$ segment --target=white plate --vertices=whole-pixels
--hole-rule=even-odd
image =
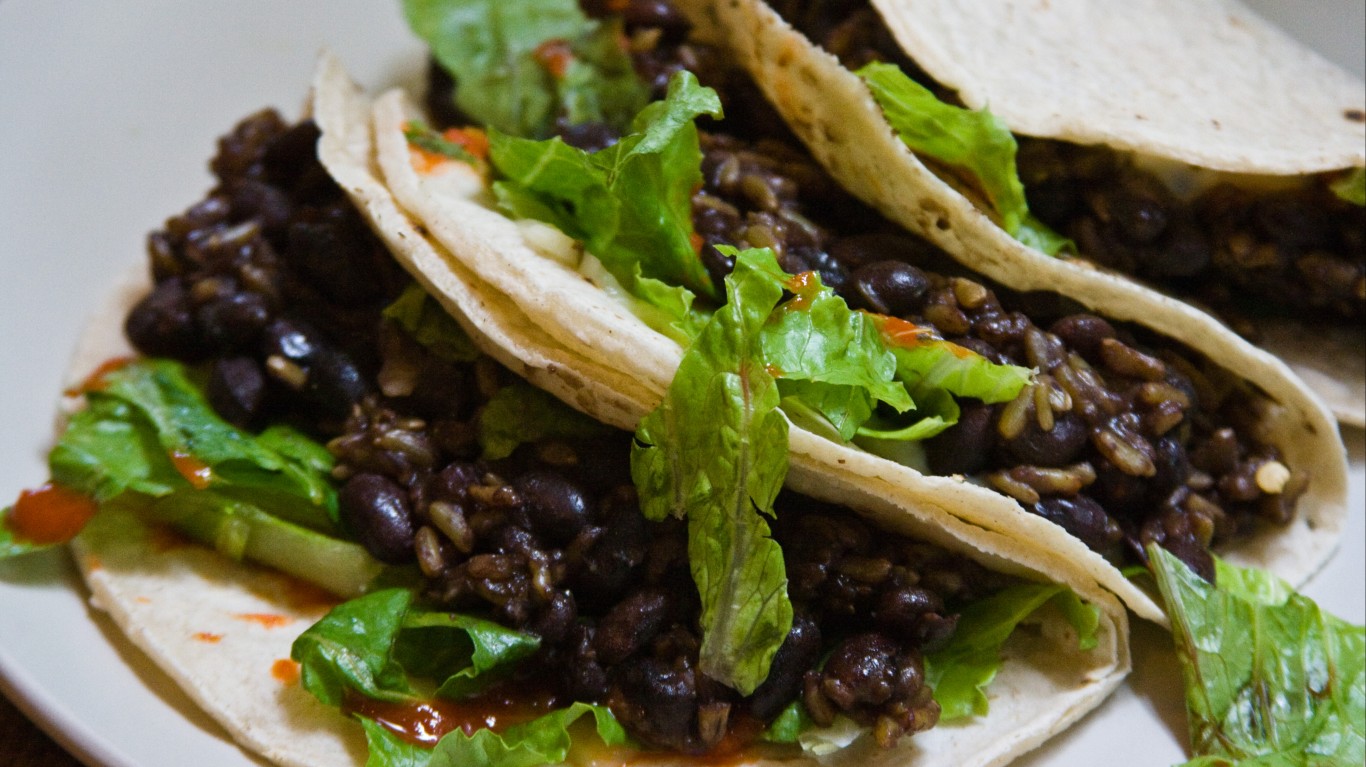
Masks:
[[[65,362],[86,313],[129,265],[143,259],[145,233],[201,197],[212,183],[206,167],[217,137],[243,116],[270,104],[293,116],[304,98],[315,55],[325,45],[335,50],[368,88],[411,82],[421,67],[422,47],[405,31],[396,0],[308,0],[195,3],[173,0],[123,0],[117,3],[5,0],[0,3],[0,343],[0,424],[0,506],[44,479],[50,424]],[[254,764],[99,615],[90,610],[64,553],[0,565],[0,682],[21,707],[89,765],[156,767],[221,767]],[[1181,762],[1184,719],[1165,634],[1140,626],[1134,681],[1083,723],[1025,763],[1081,767],[1103,758],[1114,767]],[[1350,431],[1355,513],[1341,553],[1308,590],[1322,605],[1355,622],[1363,621],[1363,434]],[[1351,69],[1361,70],[1361,0],[1327,3],[1337,11],[1322,18],[1285,14],[1300,3],[1263,0],[1259,5],[1305,26],[1305,35]]]

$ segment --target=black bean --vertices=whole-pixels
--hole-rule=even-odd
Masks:
[[[887,233],[877,233],[842,237],[835,241],[830,248],[831,255],[848,268],[852,270],[877,261],[892,260],[906,262],[921,262],[928,253],[932,252],[932,247],[922,240],[904,235]]]
[[[375,268],[378,260],[373,239],[366,237],[356,224],[341,221],[337,215],[319,214],[306,220],[296,217],[288,228],[288,247],[292,261],[314,285],[329,298],[341,304],[358,304],[374,299],[382,292],[383,282],[375,279]]]
[[[554,593],[550,601],[528,626],[528,630],[540,636],[545,643],[553,645],[561,643],[569,634],[575,623],[577,616],[576,604],[571,591],[562,590]]]
[[[1104,553],[1122,538],[1122,531],[1107,515],[1101,505],[1085,495],[1079,494],[1070,498],[1058,497],[1041,499],[1033,508],[1033,512],[1062,527],[1093,550]]]
[[[1212,260],[1212,251],[1204,232],[1192,221],[1182,218],[1172,224],[1161,242],[1157,245],[1144,250],[1142,255],[1144,272],[1159,278],[1175,278],[1195,276],[1206,270]]]
[[[305,400],[325,418],[343,419],[350,413],[352,406],[360,401],[369,390],[366,378],[352,361],[342,352],[323,347],[316,350],[309,366],[307,382],[303,392]]]
[[[895,316],[909,315],[919,309],[929,288],[929,281],[924,272],[909,264],[898,261],[884,260],[874,262],[858,268],[851,273],[849,279],[854,294],[862,306],[877,313]]]
[[[895,658],[897,651],[896,644],[881,634],[867,633],[853,636],[843,641],[830,656],[824,668],[822,690],[839,707],[847,711],[860,706],[876,706],[887,702],[896,691],[898,669]]]
[[[170,278],[156,285],[152,291],[135,305],[126,318],[124,327],[127,337],[138,350],[147,356],[166,356],[188,361],[200,359],[211,350],[200,343],[186,287],[181,278]]]
[[[613,673],[614,684],[611,696],[625,705],[613,708],[624,713],[633,732],[649,744],[688,752],[698,750],[696,731],[698,693],[695,676],[690,668],[683,668],[649,657],[641,657],[624,664]]]
[[[607,123],[598,121],[574,122],[560,121],[557,125],[557,134],[569,145],[588,152],[595,152],[615,144],[619,139],[619,134]]]
[[[583,491],[578,485],[551,471],[533,469],[515,480],[514,485],[522,499],[533,529],[543,540],[555,545],[562,545],[574,538],[583,527],[591,522],[591,507]]]
[[[243,349],[253,344],[269,320],[270,312],[266,300],[256,292],[236,291],[213,299],[199,308],[196,314],[203,336],[218,349],[229,351]]]
[[[894,634],[909,637],[915,634],[922,618],[927,614],[944,612],[944,605],[942,599],[930,590],[914,586],[887,589],[879,596],[874,615],[874,619],[880,627]]]
[[[266,379],[260,366],[254,359],[247,357],[228,357],[217,360],[213,366],[208,383],[207,394],[210,404],[219,415],[229,422],[240,427],[251,428],[262,414],[266,398]]]
[[[611,609],[599,623],[594,646],[598,657],[609,665],[616,664],[635,653],[647,644],[665,627],[670,615],[670,602],[667,594],[660,589],[648,587],[633,592]]]
[[[815,666],[820,657],[822,649],[820,628],[809,616],[798,614],[794,618],[791,630],[773,658],[768,677],[754,692],[749,700],[749,712],[761,721],[768,722],[778,715],[801,691],[804,674]]]
[[[338,505],[341,519],[354,536],[376,559],[389,564],[404,564],[414,560],[414,543],[415,531],[406,493],[392,481],[378,474],[362,473],[349,479],[338,494]]]
[[[674,4],[663,0],[630,0],[621,12],[626,25],[659,28],[684,34],[691,25]]]
[[[310,324],[293,318],[279,318],[270,322],[264,330],[262,337],[262,353],[267,356],[276,355],[300,365],[307,365],[314,355],[320,340],[318,333]]]
[[[1088,442],[1088,430],[1081,418],[1070,411],[1054,415],[1053,429],[1043,430],[1033,418],[1027,419],[1025,427],[1018,437],[1004,443],[1009,453],[1022,463],[1050,467],[1064,466],[1075,461]]]
[[[1146,184],[1126,184],[1111,194],[1108,201],[1110,217],[1129,241],[1144,244],[1152,242],[1162,235],[1166,229],[1170,218],[1164,199]]]
[[[1097,316],[1089,314],[1074,314],[1059,319],[1050,326],[1049,331],[1060,338],[1070,347],[1089,359],[1093,359],[1098,352],[1101,342],[1106,339],[1113,339],[1117,335],[1114,327],[1107,321]]]

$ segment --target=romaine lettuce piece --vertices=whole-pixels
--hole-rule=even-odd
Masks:
[[[674,515],[688,520],[690,567],[701,596],[703,637],[698,667],[712,678],[748,695],[767,677],[772,658],[790,630],[793,616],[781,548],[771,537],[763,515],[770,515],[787,471],[787,422],[778,409],[778,388],[761,361],[760,332],[784,292],[770,270],[777,268],[770,251],[746,251],[738,255],[734,272],[726,280],[728,302],[715,313],[684,356],[661,405],[641,422],[631,456],[632,475],[640,495],[642,512],[652,520]]]
[[[967,174],[970,182],[982,193],[998,215],[1003,229],[1021,242],[1054,256],[1071,243],[1029,214],[1025,193],[1016,168],[1017,142],[1007,127],[987,110],[976,111],[945,104],[926,88],[908,77],[895,65],[874,61],[856,72],[865,82],[898,137],[912,150]]]
[[[1366,761],[1366,627],[1352,625],[1320,610],[1318,606],[1269,573],[1236,567],[1216,559],[1216,586],[1204,581],[1173,555],[1152,544],[1147,551],[1168,612],[1184,677],[1192,748],[1198,756],[1188,765],[1359,765]]]
[[[456,81],[455,105],[479,123],[516,136],[544,138],[552,134],[560,117],[572,124],[602,121],[620,130],[648,100],[648,91],[636,75],[628,55],[620,44],[621,25],[596,22],[585,16],[575,0],[404,0],[404,11],[410,27],[428,43],[435,57]]]

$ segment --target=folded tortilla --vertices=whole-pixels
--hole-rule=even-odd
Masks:
[[[1141,325],[1183,345],[1249,384],[1266,398],[1259,439],[1277,447],[1288,464],[1309,471],[1313,478],[1291,525],[1242,538],[1218,553],[1237,563],[1267,568],[1298,585],[1315,573],[1334,551],[1346,512],[1347,462],[1333,417],[1279,360],[1243,341],[1206,314],[1115,275],[1054,262],[1047,270],[1028,267],[1014,254],[1022,248],[966,200],[924,168],[887,129],[880,112],[860,80],[803,39],[761,3],[736,2],[709,5],[694,17],[700,39],[725,39],[801,135],[818,134],[811,145],[817,157],[865,199],[914,199],[914,207],[881,206],[885,215],[953,253],[980,254],[974,269],[1010,289],[1061,294],[1109,319]],[[470,289],[491,290],[513,303],[547,342],[576,353],[583,361],[583,383],[614,380],[616,391],[648,392],[638,412],[645,413],[661,400],[682,354],[678,345],[632,314],[608,280],[592,280],[579,270],[580,249],[541,223],[511,220],[499,211],[478,173],[458,162],[433,174],[414,170],[403,126],[424,116],[398,91],[377,99],[372,120],[380,175],[399,205],[417,220],[450,261],[449,274]],[[791,480],[799,489],[819,486],[825,466],[863,473],[885,484],[888,499],[908,513],[943,512],[969,525],[994,531],[1044,551],[1063,567],[1102,583],[1141,617],[1165,623],[1161,608],[1112,564],[1052,523],[1023,509],[1014,499],[958,477],[931,476],[796,427],[791,429]],[[885,168],[908,167],[906,174],[886,173]],[[585,411],[611,422],[613,413]],[[417,274],[435,275],[435,268],[418,267]]]
[[[1224,173],[1240,184],[1262,184],[1268,179],[1366,166],[1366,86],[1232,0],[1158,0],[1097,4],[1085,0],[958,2],[951,0],[872,0],[902,50],[939,83],[954,90],[970,109],[987,107],[1015,133],[1109,147],[1178,166]],[[1056,289],[1110,315],[1136,320],[1186,343],[1214,334],[1227,349],[1238,344],[1221,324],[1080,258],[1052,257],[1009,237],[979,206],[928,167],[895,136],[861,80],[795,30],[762,0],[684,0],[679,6],[735,54],[813,154],[849,191],[975,270],[1016,289]],[[1329,321],[1306,323],[1280,318],[1263,323],[1261,345],[1282,359],[1345,424],[1366,427],[1366,342],[1357,323]],[[1286,372],[1260,360],[1252,377],[1278,401],[1287,396],[1271,380]]]
[[[75,558],[92,592],[92,602],[244,747],[277,764],[292,767],[334,767],[365,762],[365,739],[358,724],[301,689],[289,650],[296,636],[324,614],[336,601],[287,576],[224,557],[143,523],[135,514],[108,509],[97,515],[73,544]],[[1062,615],[1047,610],[1006,644],[1006,662],[990,688],[991,714],[962,723],[945,724],[884,751],[865,737],[822,764],[1000,765],[1042,742],[1099,704],[1122,680],[1130,668],[1127,615],[1117,601],[1094,580],[998,533],[973,527],[936,508],[908,511],[888,500],[894,488],[862,464],[841,467],[809,458],[797,489],[853,507],[877,524],[963,554],[992,569],[1029,580],[1063,583],[1101,610],[1096,648],[1079,650],[1076,634]],[[547,337],[511,299],[478,280],[400,209],[378,177],[369,124],[369,105],[333,59],[324,58],[314,85],[313,116],[323,131],[318,150],[325,165],[362,210],[402,264],[445,304],[481,347],[521,375],[615,425],[633,427],[651,401],[650,391],[629,377]],[[142,274],[119,287],[108,306],[94,317],[71,365],[68,381],[75,386],[107,359],[133,353],[121,334],[121,318],[151,286]]]

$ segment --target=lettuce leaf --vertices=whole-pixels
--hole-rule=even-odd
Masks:
[[[552,395],[529,384],[519,381],[499,389],[480,412],[478,437],[485,459],[495,460],[507,457],[520,445],[550,438],[590,438],[609,433],[610,428],[572,408]]]
[[[948,644],[925,657],[926,677],[941,708],[941,721],[988,713],[988,699],[984,691],[1002,666],[1001,648],[1020,623],[1050,602],[1064,614],[1078,634],[1081,650],[1096,647],[1099,610],[1084,603],[1065,586],[1053,584],[1022,584],[1007,588],[989,597],[970,604],[961,611],[957,627]]]
[[[419,700],[412,676],[435,681],[438,696],[455,699],[476,695],[539,649],[540,639],[476,617],[416,608],[409,589],[391,587],[340,604],[295,640],[290,656],[301,665],[301,680],[305,689],[327,705],[341,706],[349,690],[375,700],[408,701]]]
[[[715,92],[698,84],[695,77],[685,70],[671,79],[666,99],[646,106],[631,124],[630,132],[614,145],[590,155],[559,140],[535,141],[490,131],[490,160],[504,178],[493,185],[501,204],[515,216],[545,221],[583,244],[632,295],[676,314],[675,321],[686,324],[688,317],[677,309],[692,304],[688,294],[716,298],[715,288],[692,242],[691,195],[701,182],[699,138],[694,121],[699,115],[721,116],[721,105]]]
[[[394,321],[420,344],[443,359],[454,362],[472,362],[480,357],[481,353],[470,338],[451,315],[417,283],[409,283],[400,297],[383,310],[383,316]]]
[[[1366,168],[1357,168],[1331,183],[1330,188],[1339,198],[1359,206],[1366,206]]]
[[[49,471],[54,482],[103,504],[118,503],[143,516],[169,525],[234,559],[249,558],[303,578],[345,597],[359,593],[384,569],[361,546],[336,537],[336,495],[329,478],[334,459],[325,448],[290,427],[275,426],[255,435],[225,423],[215,414],[182,365],[164,360],[137,360],[107,372],[85,392],[87,406],[73,415],[49,456]],[[31,548],[0,542],[0,552],[16,554]]]
[[[1366,758],[1366,627],[1352,625],[1327,613],[1271,574],[1216,561],[1216,588],[1196,575],[1177,558],[1155,545],[1147,549],[1157,582],[1172,622],[1173,634],[1185,681],[1191,743],[1197,757],[1189,765],[1360,765]]]
[[[482,124],[516,136],[543,138],[552,134],[558,117],[573,123],[604,122],[619,129],[648,101],[648,91],[638,78],[622,45],[620,25],[595,22],[584,15],[575,0],[403,0],[405,16],[414,32],[429,44],[434,56],[456,81],[455,104],[462,112]]]
[[[735,269],[725,282],[729,301],[714,315],[685,354],[661,405],[641,422],[631,456],[632,475],[640,494],[642,512],[652,520],[671,515],[688,519],[690,566],[701,596],[703,637],[699,663],[703,673],[747,695],[766,678],[774,654],[790,630],[793,614],[781,551],[762,516],[770,515],[787,470],[787,423],[778,408],[779,396],[774,380],[761,363],[760,331],[784,292],[772,277],[773,257],[769,251],[745,251],[737,256]]]
[[[865,81],[897,136],[913,151],[968,174],[996,212],[1005,231],[1022,242],[1053,256],[1071,244],[1029,213],[1024,190],[1016,169],[1017,142],[1006,125],[987,110],[973,111],[941,102],[932,92],[907,76],[895,65],[874,61],[855,72]]]

